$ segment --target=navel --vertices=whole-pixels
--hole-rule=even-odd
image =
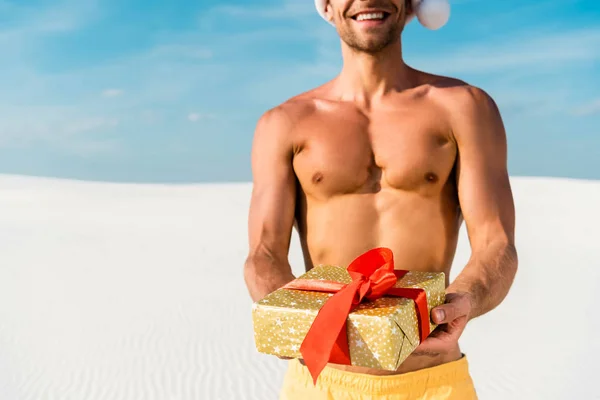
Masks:
[[[312,177],[312,181],[315,185],[316,184],[320,183],[323,179],[323,174],[320,172],[316,172]]]
[[[425,180],[430,183],[435,183],[439,180],[438,176],[435,173],[429,172],[425,174]]]

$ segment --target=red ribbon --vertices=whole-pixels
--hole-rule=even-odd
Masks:
[[[320,309],[301,346],[300,351],[315,384],[320,373],[328,362],[339,364],[351,365],[346,327],[347,319],[351,311],[366,298],[371,301],[384,296],[406,297],[415,301],[421,341],[429,335],[430,327],[426,293],[423,289],[413,288],[395,288],[396,281],[403,277],[408,271],[394,269],[393,252],[387,248],[377,248],[370,250],[358,257],[348,266],[347,270],[352,278],[352,282],[348,284],[332,281],[305,279],[297,279],[287,284],[283,288],[290,289],[316,291],[334,293]]]

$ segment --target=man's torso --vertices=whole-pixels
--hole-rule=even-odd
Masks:
[[[353,102],[331,99],[326,85],[287,101],[284,107],[293,124],[292,141],[294,145],[293,166],[297,180],[296,227],[300,237],[307,270],[321,264],[348,265],[355,257],[372,248],[383,246],[393,250],[396,268],[401,269],[445,272],[448,277],[455,252],[461,220],[456,184],[457,148],[448,114],[453,87],[436,87],[424,85],[406,91],[385,96],[381,102],[365,109]],[[403,364],[397,373],[430,367],[458,359],[461,351],[457,347],[452,354],[435,355],[413,354]],[[385,374],[390,372],[353,367],[331,365],[332,367],[373,374]]]

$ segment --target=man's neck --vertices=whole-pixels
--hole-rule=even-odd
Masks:
[[[342,100],[361,103],[368,107],[372,102],[393,91],[401,91],[416,86],[416,80],[415,71],[406,65],[403,59],[400,41],[375,54],[369,54],[355,50],[342,43],[343,69],[335,81],[336,92]]]

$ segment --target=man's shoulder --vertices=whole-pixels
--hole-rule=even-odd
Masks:
[[[481,88],[459,79],[451,77],[431,75],[429,86],[430,86],[430,92],[435,100],[441,103],[445,108],[449,108],[453,110],[461,110],[466,112],[471,111],[475,111],[480,108],[495,107],[495,101],[488,92]]]
[[[294,133],[300,121],[317,112],[317,97],[309,91],[295,96],[263,112],[260,116],[257,122],[254,136],[259,141],[265,140],[280,143],[283,147],[292,148],[294,144]]]
[[[488,92],[481,88],[456,78],[440,76],[434,79],[430,84],[432,97],[446,110],[453,115],[457,113],[467,116],[475,116],[481,113],[499,113],[496,102]]]
[[[454,135],[469,136],[487,134],[493,132],[502,132],[502,121],[499,109],[495,101],[489,93],[483,89],[458,79],[442,77],[431,84],[432,88],[431,93],[433,98],[441,107],[444,110],[452,128]]]
[[[260,117],[258,123],[258,128],[276,128],[277,130],[290,132],[302,119],[304,119],[318,111],[318,96],[314,90],[312,90],[294,96],[275,106],[265,111]]]

